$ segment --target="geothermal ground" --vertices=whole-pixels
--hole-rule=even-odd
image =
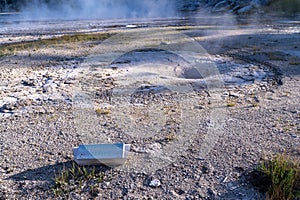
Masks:
[[[0,199],[86,199],[90,198],[103,199],[262,199],[265,195],[251,184],[251,174],[262,160],[271,158],[281,152],[295,159],[299,159],[300,125],[300,87],[300,18],[238,19],[229,16],[211,17],[198,15],[199,17],[112,21],[81,20],[73,21],[1,21],[0,45],[25,44],[30,41],[42,41],[56,36],[80,34],[103,34],[103,40],[61,41],[20,48],[5,52],[0,59],[0,145]],[[93,177],[79,180],[72,179],[58,184],[57,178],[61,172],[72,167],[73,160],[72,149],[81,143],[125,142],[131,145],[130,155],[125,165],[114,169],[98,166]]]

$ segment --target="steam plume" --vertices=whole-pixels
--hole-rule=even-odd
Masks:
[[[128,18],[151,17],[163,17],[170,16],[174,15],[175,11],[175,7],[170,0],[102,0],[70,0],[66,1],[52,0],[47,0],[47,2],[42,0],[32,0],[24,4],[21,9],[23,13],[27,18],[38,19],[46,18],[57,19],[88,19],[101,18],[105,19],[110,18]]]

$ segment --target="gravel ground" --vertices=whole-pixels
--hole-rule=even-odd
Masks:
[[[247,175],[263,160],[283,152],[299,160],[300,118],[299,102],[300,60],[299,52],[300,44],[300,28],[296,21],[279,21],[260,24],[240,24],[236,26],[220,26],[208,29],[200,25],[180,30],[187,35],[173,38],[172,27],[165,27],[152,32],[156,28],[148,29],[141,28],[130,30],[120,29],[118,37],[91,49],[90,43],[81,42],[69,44],[46,46],[33,50],[24,50],[1,58],[0,89],[0,134],[0,199],[142,199],[259,199],[265,197],[248,182]],[[95,143],[104,141],[117,142],[125,142],[132,145],[128,162],[122,168],[112,169],[102,166],[95,169],[104,174],[104,179],[98,182],[88,180],[82,184],[69,183],[69,192],[56,196],[53,191],[55,176],[62,170],[72,166],[72,148],[82,143]],[[214,73],[211,67],[208,75],[190,66],[192,62],[184,57],[178,57],[174,52],[180,53],[177,48],[171,53],[164,49],[145,48],[145,44],[155,44],[160,47],[172,44],[175,40],[184,44],[195,45],[195,41],[201,45],[201,52],[195,56],[192,51],[187,55],[217,68],[220,73]],[[110,65],[103,68],[94,55],[108,55],[108,61],[115,61]],[[162,35],[135,39],[144,31]],[[222,86],[209,85],[210,79],[222,81]],[[124,51],[125,55],[116,53],[121,45],[126,46]],[[78,100],[81,94],[84,98],[83,104]],[[173,88],[184,88],[181,92]],[[126,89],[125,93],[119,96]]]

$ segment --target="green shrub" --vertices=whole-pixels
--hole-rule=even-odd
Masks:
[[[268,200],[290,200],[295,199],[299,197],[299,162],[293,162],[288,159],[282,155],[278,155],[275,159],[270,161],[266,161],[262,163],[259,169],[265,175],[270,179],[270,185],[268,186],[267,197]]]

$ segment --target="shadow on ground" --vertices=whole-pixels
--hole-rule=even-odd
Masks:
[[[60,176],[63,171],[71,169],[74,165],[74,163],[77,168],[77,165],[73,161],[63,162],[52,165],[49,165],[34,169],[29,169],[20,173],[15,174],[7,178],[6,180],[13,180],[16,184],[16,188],[13,188],[20,194],[24,196],[32,195],[33,194],[39,196],[40,194],[44,195],[48,197],[54,195],[53,191],[52,191],[55,185],[55,177]],[[85,168],[89,171],[95,169],[96,174],[104,172],[110,169],[105,166],[94,166],[88,167]],[[40,192],[43,191],[43,193]]]
[[[73,162],[71,161],[67,161],[69,162],[56,163],[58,164],[51,165],[47,165],[39,168],[33,169],[29,169],[20,173],[16,174],[13,175],[7,178],[15,181],[27,181],[25,180],[34,181],[47,181],[52,182],[55,177],[55,175],[61,171],[62,170],[71,167]]]
[[[227,189],[225,193],[223,193],[220,197],[220,199],[265,199],[266,197],[265,195],[268,189],[269,183],[270,185],[270,181],[267,177],[257,170],[253,170],[251,171],[243,172],[239,178],[238,180],[225,182],[223,183]]]
[[[20,173],[16,174],[13,175],[7,178],[16,181],[44,181],[53,182],[54,179],[56,175],[60,173],[62,170],[69,169],[73,166],[74,162],[73,161],[69,161],[67,162],[63,162],[52,165],[47,165],[39,168],[33,169],[29,169]],[[109,168],[101,165],[96,167],[96,170],[100,172],[104,172],[108,170],[109,170]]]

